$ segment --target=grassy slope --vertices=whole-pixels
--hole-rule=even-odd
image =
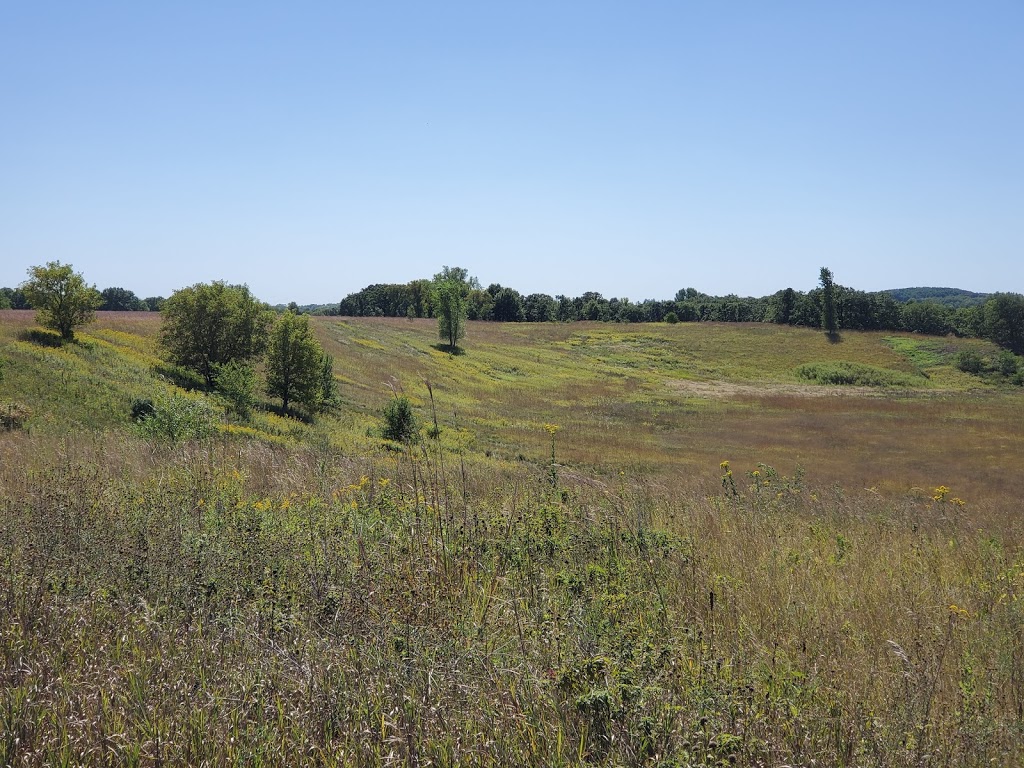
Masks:
[[[952,354],[967,342],[851,333],[832,346],[817,332],[761,326],[470,325],[465,356],[438,351],[433,324],[401,320],[315,321],[342,382],[342,412],[311,427],[260,414],[253,428],[274,440],[229,439],[177,446],[147,443],[127,429],[127,402],[166,385],[154,378],[156,317],[139,314],[105,315],[72,348],[48,349],[17,340],[32,323],[27,313],[0,313],[0,354],[9,361],[0,399],[20,399],[36,412],[26,432],[0,435],[0,735],[0,763],[215,764],[337,764],[712,765],[731,756],[738,764],[927,765],[1016,765],[1024,756],[1019,710],[1024,700],[1024,574],[1019,517],[1022,392],[992,388],[951,368]],[[445,439],[412,457],[388,451],[366,433],[393,385],[408,391],[427,418],[426,381],[433,383]],[[911,391],[815,397],[793,371],[798,364],[836,359],[929,376]],[[557,423],[558,488],[550,487],[545,462],[552,445],[543,423]],[[716,382],[713,397],[680,381]],[[750,472],[762,460],[790,477]]]

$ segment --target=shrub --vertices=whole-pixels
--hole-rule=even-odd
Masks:
[[[675,324],[679,322],[678,315],[674,311],[670,311],[665,315],[664,320],[667,323],[671,324]]]
[[[985,367],[984,361],[980,354],[972,350],[964,350],[957,355],[956,366],[962,372],[978,375],[982,373]]]
[[[155,407],[153,401],[148,398],[137,398],[132,400],[131,409],[131,418],[136,423],[141,422],[149,418],[155,414]]]
[[[239,419],[246,421],[250,418],[252,410],[257,402],[256,392],[257,388],[257,380],[255,372],[252,367],[238,361],[234,360],[224,364],[216,364],[214,377],[217,390],[224,402],[227,411],[236,415]]]
[[[1012,378],[1017,374],[1019,366],[1019,358],[1012,352],[1008,350],[1002,350],[998,356],[996,362],[996,367],[999,373],[1008,378]]]
[[[918,381],[915,377],[899,372],[873,366],[844,361],[821,363],[810,363],[799,366],[796,370],[797,376],[823,385],[879,387],[903,387],[916,385]]]
[[[175,442],[187,439],[200,439],[211,435],[215,428],[213,411],[205,401],[196,400],[174,392],[170,396],[159,397],[153,405],[153,412],[139,422],[140,429],[146,436]]]
[[[416,418],[413,412],[411,403],[407,397],[402,394],[393,398],[383,409],[383,422],[381,433],[383,438],[399,442],[408,442],[413,440],[419,428]]]

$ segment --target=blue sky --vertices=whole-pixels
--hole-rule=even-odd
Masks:
[[[444,265],[463,265],[481,280],[536,292],[665,299],[687,285],[712,294],[764,295],[785,287],[809,290],[824,264],[841,284],[865,290],[924,285],[1024,292],[1024,2],[978,2],[429,2],[39,2],[0,3],[0,285],[18,285],[29,266],[51,260],[69,262],[100,288],[117,285],[150,297],[213,278],[248,284],[264,301],[332,302],[370,283],[428,278]]]

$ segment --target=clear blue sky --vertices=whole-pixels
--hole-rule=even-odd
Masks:
[[[667,299],[687,285],[712,294],[764,295],[788,286],[807,291],[827,264],[841,284],[865,290],[924,285],[1024,292],[1024,1],[808,2],[340,2],[60,2],[13,0],[0,6],[0,285],[18,285],[29,266],[51,260],[70,262],[98,287],[123,286],[145,297],[214,278],[247,284],[264,301],[332,302],[372,282],[405,282],[459,264],[481,279],[533,292]]]

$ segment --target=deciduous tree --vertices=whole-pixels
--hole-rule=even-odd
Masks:
[[[28,270],[29,280],[22,284],[21,288],[29,304],[37,310],[37,320],[42,325],[58,332],[64,340],[71,341],[74,337],[74,328],[93,320],[95,311],[102,303],[102,297],[95,287],[87,285],[81,273],[75,273],[72,266],[55,261],[42,266],[34,266]]]
[[[255,299],[245,285],[229,285],[222,281],[207,284],[201,283],[176,291],[165,301],[161,309],[163,320],[161,331],[161,342],[170,361],[194,370],[204,377],[208,387],[213,388],[217,365],[231,361],[248,362],[259,356],[265,348],[268,330],[273,316],[267,305]]]
[[[310,329],[308,316],[288,311],[279,317],[271,331],[266,359],[267,393],[282,400],[282,409],[287,414],[292,403],[299,403],[312,412],[318,410],[323,400],[323,361],[325,356],[322,348]]]

